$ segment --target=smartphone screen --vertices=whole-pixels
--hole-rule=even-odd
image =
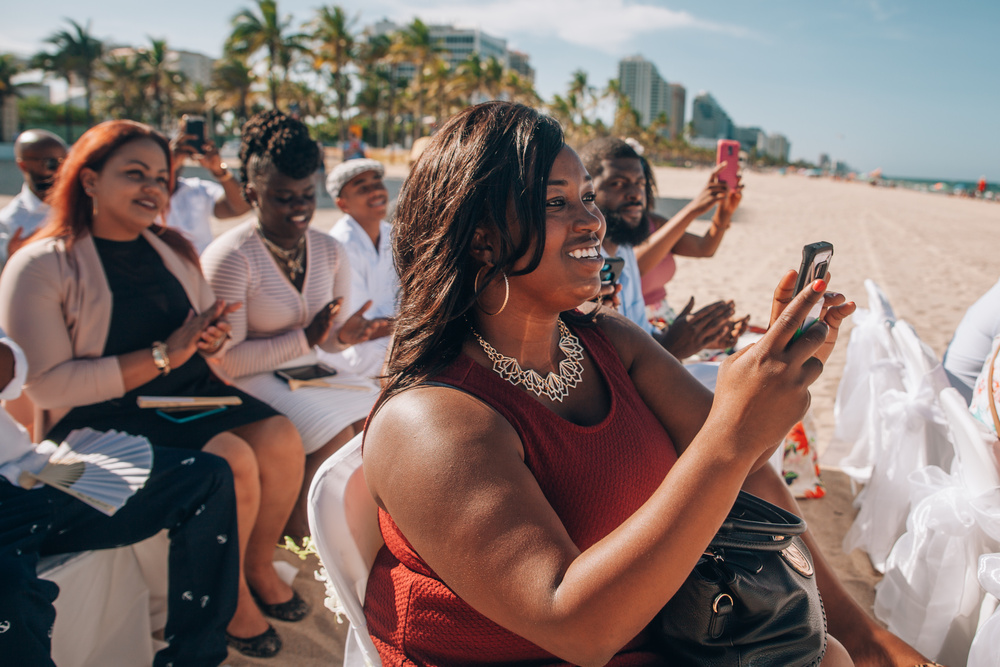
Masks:
[[[184,116],[184,133],[190,135],[194,135],[194,138],[188,140],[186,143],[200,153],[206,141],[205,136],[205,119],[195,116]]]
[[[297,380],[313,380],[332,376],[337,374],[336,370],[324,364],[318,363],[318,364],[275,370],[276,375],[286,380],[292,379]]]
[[[825,277],[833,255],[833,245],[828,242],[817,242],[803,246],[803,254],[795,289],[796,295],[817,279],[821,279]],[[799,336],[818,320],[822,309],[822,300],[812,308],[801,326],[796,333],[795,337]]]

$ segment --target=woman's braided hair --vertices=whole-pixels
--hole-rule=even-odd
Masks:
[[[280,173],[291,178],[300,179],[310,176],[320,167],[322,158],[318,144],[310,137],[308,128],[305,124],[276,110],[271,110],[256,114],[243,126],[239,155],[241,162],[241,177],[243,185],[244,197],[247,197],[246,189],[251,180],[257,178],[272,164]]]

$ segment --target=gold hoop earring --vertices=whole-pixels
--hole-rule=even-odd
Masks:
[[[485,310],[481,305],[479,306],[483,313],[489,316],[495,316],[500,314],[505,308],[508,302],[509,296],[509,283],[506,273],[502,271],[505,284],[505,296],[502,304],[496,312],[491,313]],[[479,288],[478,284],[482,273],[484,269],[488,269],[491,265],[486,264],[481,267],[474,277],[474,291],[476,294],[476,301],[478,306],[479,296]]]

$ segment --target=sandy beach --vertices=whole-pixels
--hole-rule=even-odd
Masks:
[[[822,239],[835,245],[831,287],[866,306],[863,281],[870,277],[882,286],[900,319],[906,319],[940,356],[967,307],[1000,277],[996,261],[1000,244],[994,235],[1000,228],[1000,206],[986,202],[791,175],[748,173],[744,201],[715,258],[704,260],[678,259],[677,275],[669,286],[670,301],[678,310],[692,294],[699,306],[718,299],[734,299],[738,314],[751,314],[751,323],[766,326],[772,289],[784,271],[798,266],[802,245]],[[827,555],[858,600],[870,610],[877,578],[863,553],[843,554],[839,545],[853,517],[849,484],[836,467],[850,445],[830,446],[835,395],[841,375],[850,328],[848,322],[842,341],[813,390],[812,412],[816,422],[828,495],[825,499],[803,502],[803,512]],[[286,647],[275,660],[250,660],[231,651],[229,663],[235,666],[256,665],[313,667],[341,664],[345,629],[322,606],[323,586],[313,580],[316,559],[302,561],[282,550],[278,557],[301,565],[295,585],[312,603],[315,611],[300,624],[275,623]],[[661,198],[690,198],[704,185],[709,171],[658,168],[656,172]],[[340,217],[335,208],[318,209],[313,225],[326,230]],[[691,229],[701,231],[709,224],[698,220]],[[388,176],[402,178],[401,168],[392,168]],[[236,223],[216,223],[216,233]],[[0,207],[11,198],[0,195]]]

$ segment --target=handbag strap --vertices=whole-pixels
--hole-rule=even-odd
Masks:
[[[998,354],[1000,351],[1000,345],[998,345],[996,350],[990,359],[989,363],[988,380],[986,390],[995,432],[1000,438],[1000,417],[997,410],[996,403],[996,399],[994,395],[993,386],[994,369]]]
[[[806,524],[801,518],[775,505],[741,490],[733,508],[710,544],[711,547],[728,548],[756,549],[770,551],[779,551],[784,549],[791,543],[791,538],[805,532]]]

